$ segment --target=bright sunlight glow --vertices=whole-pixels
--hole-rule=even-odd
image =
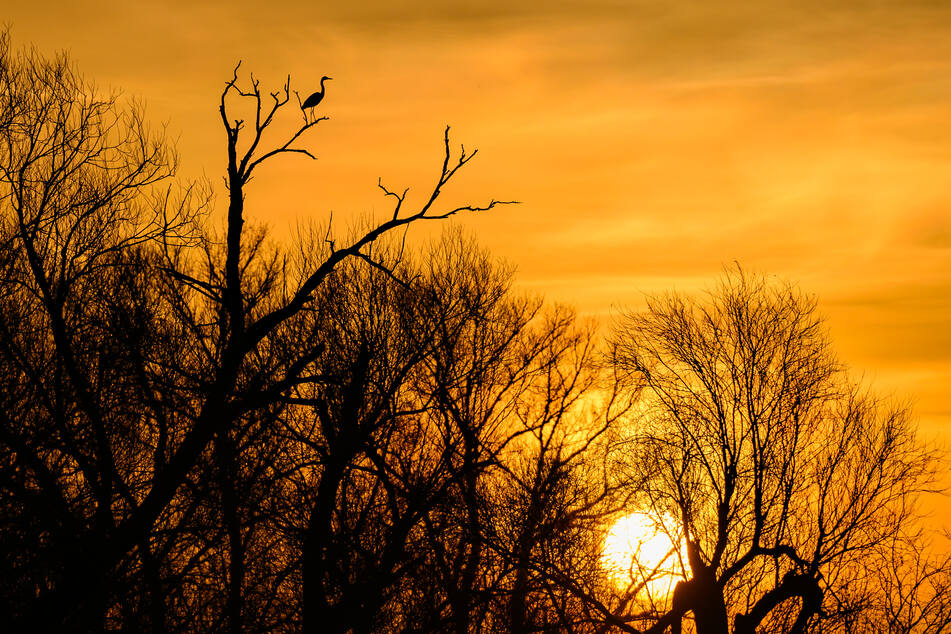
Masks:
[[[604,540],[603,561],[612,581],[621,589],[634,589],[640,584],[644,583],[638,594],[645,593],[649,598],[660,599],[669,594],[678,580],[683,579],[681,563],[687,559],[679,537],[673,530],[675,524],[671,517],[655,518],[643,512],[636,512],[620,518],[612,527]]]

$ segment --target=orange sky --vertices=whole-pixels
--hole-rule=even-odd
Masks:
[[[33,42],[46,54],[65,48],[96,83],[144,98],[153,119],[167,121],[178,142],[186,175],[208,175],[220,191],[225,140],[216,109],[219,92],[237,59],[275,89],[289,72],[302,93],[311,91],[324,73],[333,77],[320,111],[331,116],[310,138],[319,162],[289,156],[262,173],[250,192],[249,213],[271,223],[279,235],[301,219],[381,213],[387,208],[375,188],[377,176],[393,187],[429,185],[439,164],[442,127],[451,123],[455,140],[480,148],[480,156],[448,195],[456,199],[516,198],[525,204],[463,221],[489,249],[518,266],[520,283],[595,315],[640,302],[640,293],[672,288],[687,290],[710,283],[729,262],[791,278],[818,295],[841,356],[886,391],[914,402],[924,429],[951,443],[951,1],[869,2],[709,0],[493,1],[487,2],[302,1],[152,2],[57,0],[4,7],[17,46]]]

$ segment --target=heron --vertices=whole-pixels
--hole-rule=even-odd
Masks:
[[[322,100],[325,94],[324,82],[327,80],[332,80],[332,77],[327,76],[323,76],[320,81],[320,90],[307,97],[301,105],[302,110],[306,111],[306,110],[315,108]]]

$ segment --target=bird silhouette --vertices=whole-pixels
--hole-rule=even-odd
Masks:
[[[325,89],[324,84],[325,80],[332,80],[332,78],[327,76],[323,76],[320,81],[320,90],[311,94],[311,95],[307,97],[301,105],[302,110],[313,109],[321,102],[325,94]]]

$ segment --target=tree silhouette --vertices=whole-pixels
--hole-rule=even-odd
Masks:
[[[907,410],[880,400],[852,381],[833,354],[813,301],[793,288],[735,270],[704,300],[673,295],[650,299],[646,313],[624,315],[614,333],[614,361],[643,392],[648,410],[630,444],[630,476],[636,484],[638,504],[660,518],[672,518],[671,532],[684,538],[687,557],[683,563],[685,580],[677,585],[667,609],[642,616],[652,624],[644,631],[680,631],[680,621],[690,612],[697,632],[806,631],[840,612],[841,571],[852,570],[913,522],[914,496],[932,487],[936,456],[918,443]]]
[[[371,246],[381,237],[420,221],[446,218],[463,211],[486,211],[500,203],[437,209],[440,191],[475,153],[452,158],[446,129],[444,162],[436,186],[416,211],[405,212],[406,195],[383,191],[397,201],[392,216],[338,249],[333,241],[323,260],[306,262],[296,284],[274,253],[266,260],[262,239],[245,230],[244,189],[255,170],[281,153],[312,154],[298,144],[304,134],[324,118],[305,122],[284,143],[265,149],[262,136],[289,101],[289,84],[266,104],[256,79],[242,89],[236,72],[221,94],[220,116],[228,134],[228,215],[224,244],[195,224],[197,209],[188,189],[175,200],[175,187],[162,185],[174,174],[174,157],[162,138],[149,134],[140,109],[124,107],[115,97],[99,99],[65,58],[46,60],[35,53],[13,54],[5,37],[2,54],[3,119],[0,164],[4,194],[5,291],[4,348],[7,363],[4,443],[13,468],[15,521],[59,527],[41,532],[44,544],[31,546],[38,564],[26,567],[39,576],[16,590],[10,617],[26,623],[55,619],[76,630],[99,629],[117,617],[111,604],[123,590],[122,572],[151,570],[153,615],[162,615],[161,562],[155,561],[154,539],[181,518],[193,519],[210,503],[203,488],[214,490],[226,540],[222,556],[227,563],[225,620],[232,631],[242,630],[246,564],[236,477],[247,468],[240,446],[252,434],[249,421],[263,417],[292,389],[310,380],[315,352],[303,348],[260,376],[261,357],[282,331],[312,306],[315,294],[342,262],[355,258],[388,272],[390,264],[375,259]],[[251,102],[253,125],[246,148],[238,149],[246,123],[227,115],[231,96]],[[22,496],[40,496],[43,504],[26,504]]]
[[[13,497],[12,524],[42,516],[41,543],[28,546],[39,566],[28,565],[30,582],[9,598],[21,608],[13,612],[40,619],[60,608],[80,621],[104,617],[108,580],[120,558],[115,546],[121,541],[122,556],[138,549],[147,535],[123,536],[124,524],[135,511],[147,482],[140,465],[148,458],[139,427],[131,423],[143,415],[147,399],[135,379],[137,345],[148,346],[159,331],[150,329],[152,314],[149,298],[136,295],[149,282],[147,245],[161,239],[170,244],[189,242],[194,234],[189,192],[182,193],[180,205],[172,202],[176,190],[169,185],[175,158],[161,137],[149,132],[140,107],[119,107],[116,97],[97,97],[64,58],[49,61],[32,52],[13,54],[4,36],[0,58],[3,124],[0,128],[0,181],[2,185],[4,262],[3,290],[4,444],[13,469],[14,488],[31,501]]]

